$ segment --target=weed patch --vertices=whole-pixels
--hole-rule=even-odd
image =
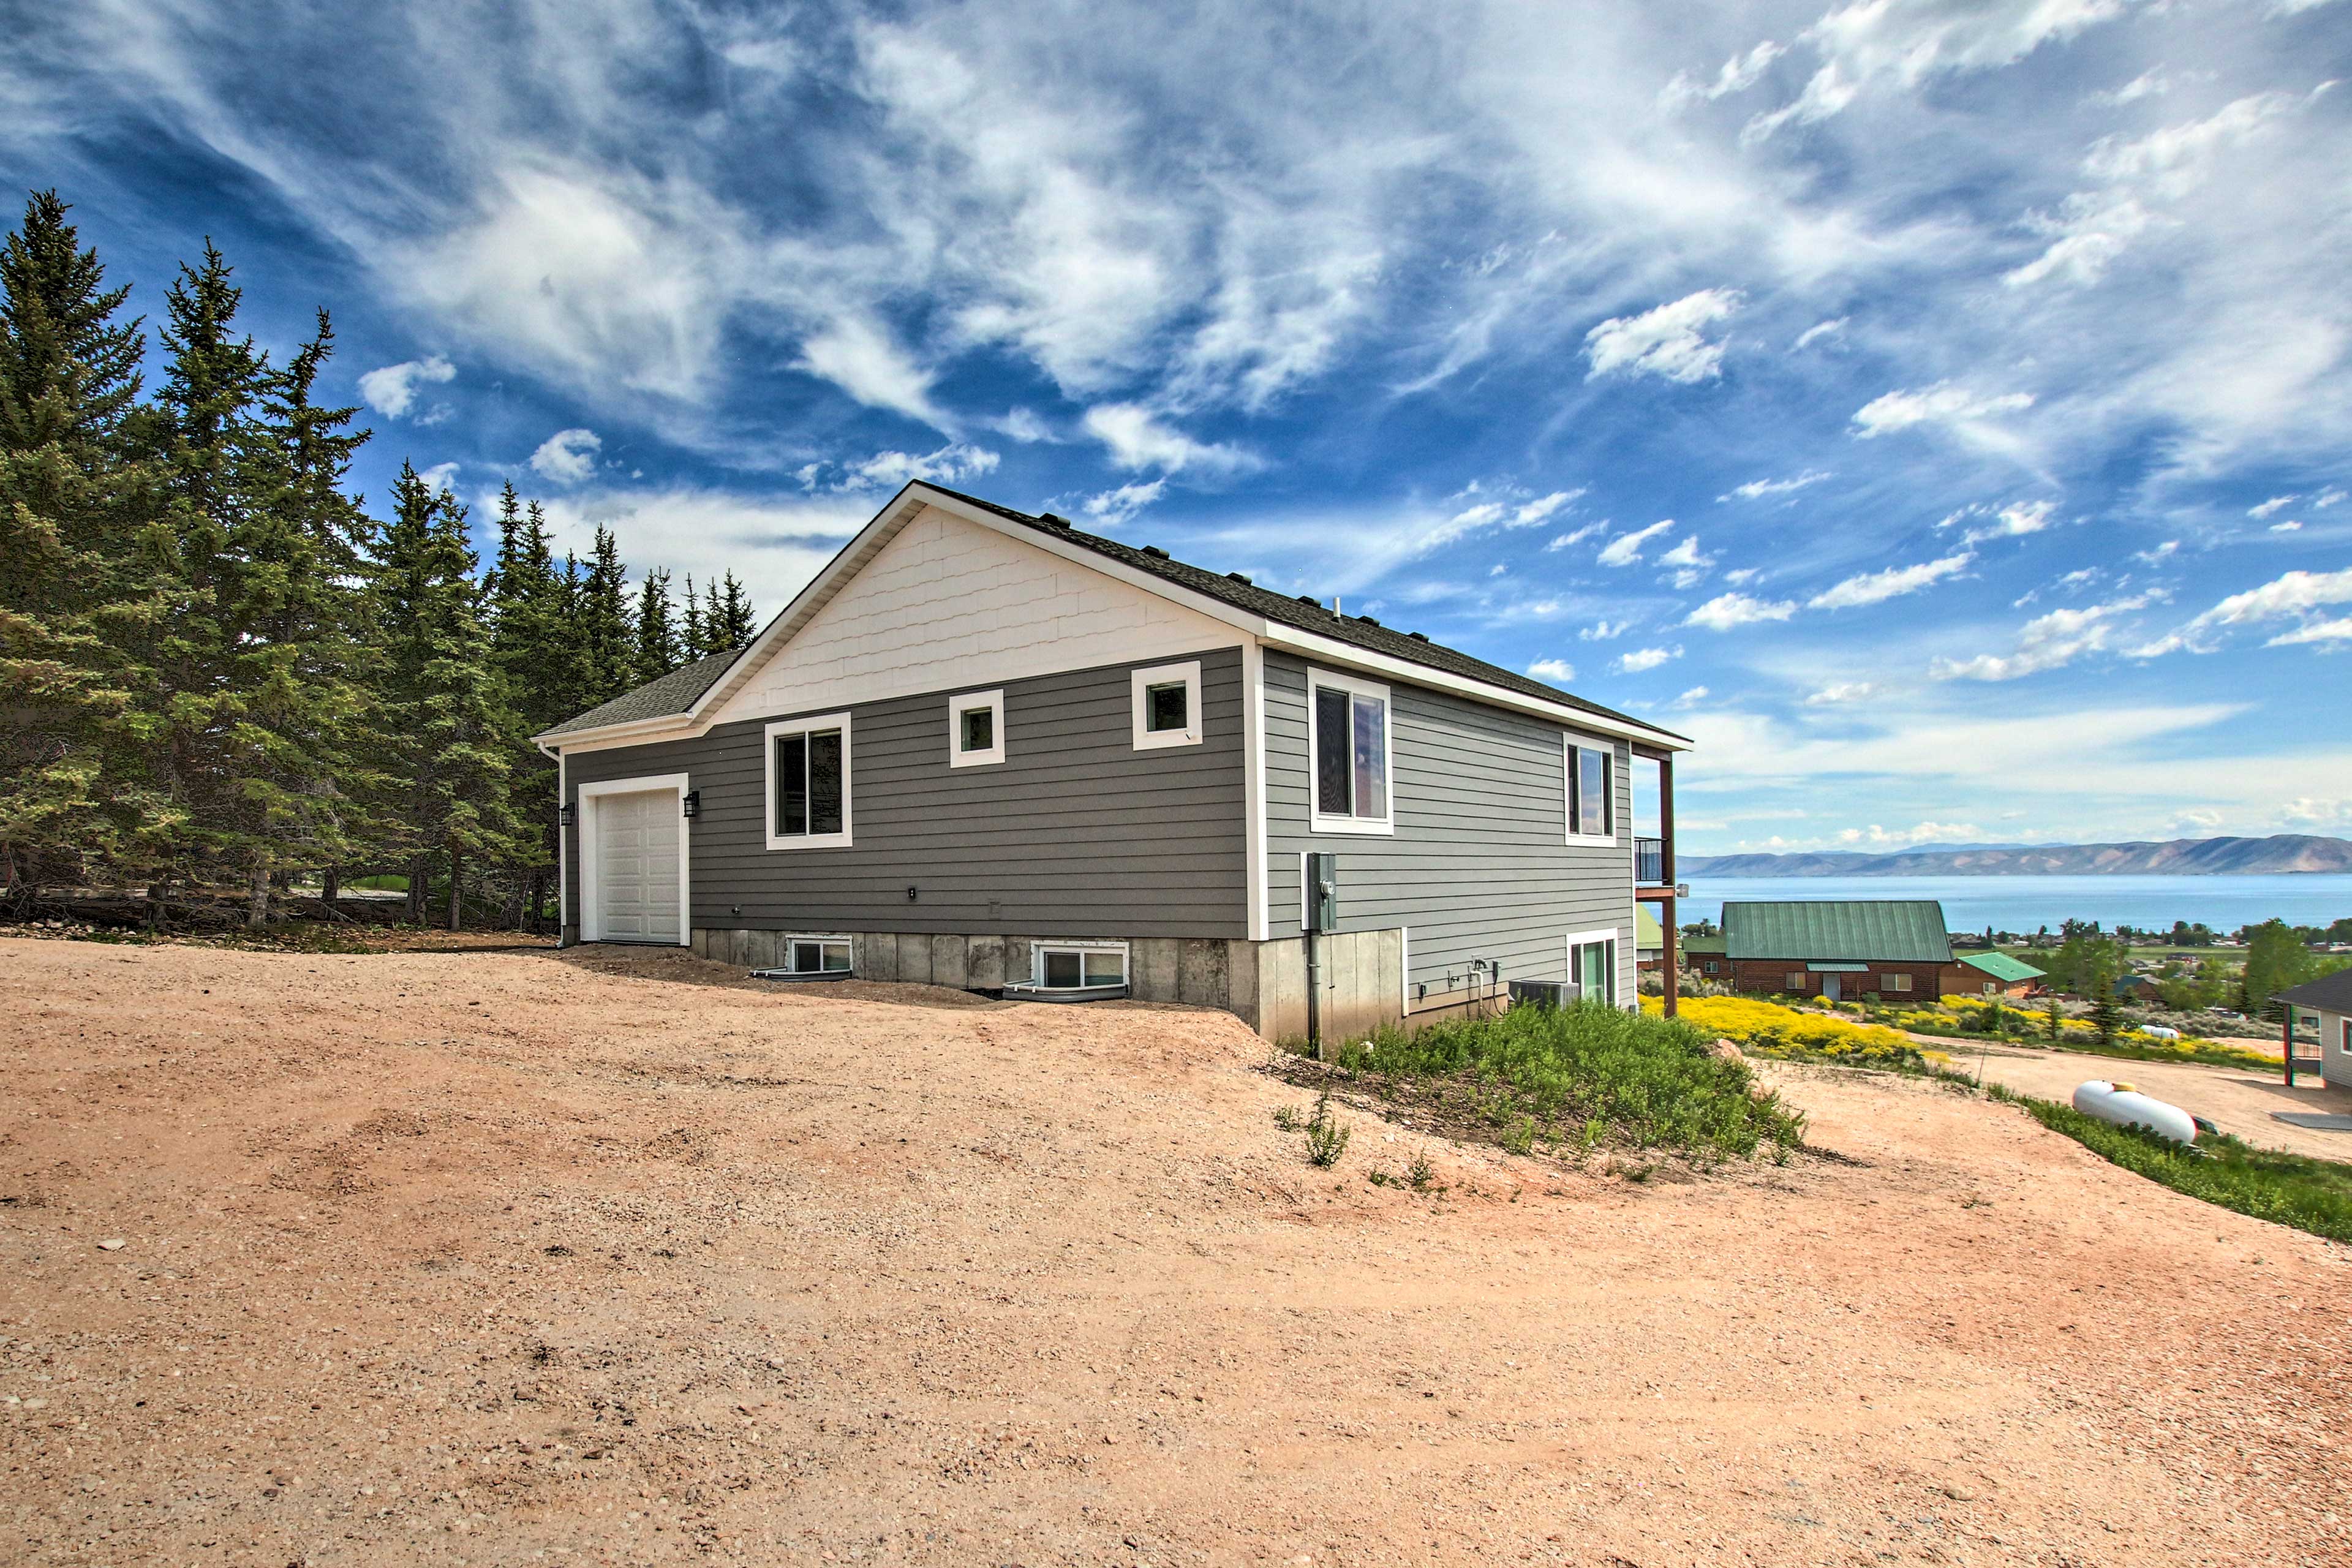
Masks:
[[[1444,1022],[1410,1036],[1393,1028],[1341,1049],[1332,1072],[1337,1080],[1388,1102],[1425,1111],[1447,1131],[1523,1152],[1584,1153],[1604,1145],[1676,1153],[1700,1163],[1752,1156],[1764,1150],[1781,1159],[1802,1143],[1804,1118],[1770,1091],[1760,1091],[1746,1063],[1713,1055],[1710,1036],[1685,1022],[1641,1016],[1591,1001],[1560,1008],[1520,1006],[1497,1016]],[[1417,1162],[1416,1191],[1430,1180],[1425,1162]]]

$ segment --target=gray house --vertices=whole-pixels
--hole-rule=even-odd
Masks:
[[[1669,769],[1684,738],[1426,640],[1221,574],[926,483],[907,486],[748,647],[682,668],[538,736],[562,770],[565,942],[677,943],[733,964],[1064,997],[1123,994],[1226,1007],[1274,1038],[1305,1032],[1307,948],[1301,927],[1309,853],[1336,854],[1337,914],[1318,941],[1322,1026],[1349,1033],[1474,1005],[1517,980],[1551,980],[1630,1005],[1633,991],[1635,898],[1671,893],[1671,848],[1633,837],[1631,770],[1637,754]]]

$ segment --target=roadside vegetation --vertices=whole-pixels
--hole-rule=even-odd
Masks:
[[[2278,1060],[2245,1047],[2189,1035],[2170,1040],[2095,1007],[2088,1017],[2071,1017],[2047,1003],[2030,1011],[1995,998],[1958,997],[1927,1005],[1840,1004],[1816,999],[1818,1007],[1850,1009],[1874,1024],[1913,1034],[1956,1039],[1998,1041],[2140,1061],[2178,1061],[2270,1071],[2278,1070]]]
[[[1756,998],[1735,996],[1683,998],[1678,1005],[1679,1020],[1701,1031],[1706,1038],[1728,1038],[1750,1053],[1777,1059],[1829,1061],[1843,1065],[1918,1070],[1926,1065],[1923,1052],[1899,1030],[1820,1013],[1807,1013]],[[1643,997],[1644,1015],[1663,1021],[1663,998]]]
[[[1712,1050],[1714,1036],[1689,1023],[1633,1014],[1594,1001],[1559,1008],[1520,1006],[1496,1016],[1436,1024],[1410,1036],[1393,1028],[1342,1048],[1328,1073],[1329,1083],[1421,1114],[1444,1134],[1497,1144],[1511,1152],[1580,1155],[1614,1150],[1678,1154],[1702,1165],[1759,1155],[1784,1160],[1803,1142],[1804,1117],[1758,1084],[1746,1062]],[[1303,1060],[1294,1066],[1298,1077],[1319,1070]]]
[[[2257,1148],[2230,1135],[2206,1133],[2192,1147],[2176,1144],[2143,1129],[2116,1127],[2057,1102],[2018,1095],[1995,1084],[1985,1090],[1990,1098],[2018,1105],[2045,1127],[2074,1139],[2112,1163],[2177,1191],[2228,1209],[2342,1242],[2352,1242],[2352,1165],[2282,1151]]]

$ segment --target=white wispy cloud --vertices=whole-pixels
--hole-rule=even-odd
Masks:
[[[593,431],[585,428],[570,428],[551,436],[533,452],[529,460],[531,468],[552,482],[564,485],[583,484],[594,475],[603,440]]]
[[[1878,695],[1883,689],[1878,684],[1866,681],[1834,682],[1811,693],[1803,700],[1807,707],[1838,706],[1862,701]]]
[[[682,486],[571,491],[544,501],[556,552],[588,552],[595,526],[603,523],[617,534],[633,577],[656,567],[672,571],[674,592],[682,593],[688,574],[701,587],[731,570],[746,584],[762,618],[782,608],[871,516],[872,498],[760,494]]]
[[[1567,661],[1557,658],[1547,658],[1534,662],[1528,667],[1526,672],[1531,678],[1555,685],[1562,685],[1574,679],[1574,667]]]
[[[1694,609],[1685,618],[1685,623],[1718,631],[1729,631],[1740,626],[1763,622],[1784,621],[1793,616],[1796,606],[1792,601],[1764,601],[1738,592],[1723,594]]]
[[[2062,668],[2089,654],[2108,649],[2116,633],[2118,619],[2152,603],[2153,595],[2144,595],[2103,605],[2055,610],[2027,623],[2020,631],[2014,650],[2007,655],[1984,654],[1959,660],[1939,658],[1931,663],[1930,675],[1939,680],[2007,681]]]
[[[1587,332],[1588,380],[1616,373],[1655,375],[1675,383],[1692,384],[1718,376],[1724,345],[1703,337],[1703,329],[1737,312],[1743,300],[1738,290],[1708,288],[1633,317],[1610,318]]]
[[[1743,54],[1736,54],[1726,60],[1711,82],[1695,79],[1685,73],[1677,73],[1662,91],[1661,102],[1671,110],[1695,101],[1714,100],[1745,90],[1759,80],[1773,61],[1786,52],[1784,46],[1767,39]]]
[[[1675,547],[1659,558],[1659,565],[1674,569],[1672,584],[1678,591],[1687,590],[1704,579],[1706,572],[1715,563],[1716,558],[1701,552],[1697,535],[1687,536]]]
[[[1629,651],[1614,660],[1612,667],[1614,673],[1624,675],[1643,673],[1655,668],[1680,656],[1681,647],[1671,648],[1654,647]]]
[[[1215,474],[1230,474],[1263,466],[1261,460],[1234,445],[1197,441],[1169,426],[1151,411],[1132,404],[1107,404],[1089,408],[1083,418],[1084,428],[1105,446],[1114,465],[1124,469],[1156,468],[1170,474],[1194,469]]]
[[[798,368],[835,384],[862,405],[898,412],[937,426],[947,422],[930,398],[931,374],[891,338],[887,331],[875,321],[852,317],[832,321],[803,342]]]
[[[456,377],[455,366],[446,359],[434,354],[424,359],[386,365],[365,373],[357,379],[361,396],[367,405],[387,418],[400,419],[408,416],[415,405],[420,387],[451,383]]]
[[[1646,542],[1674,528],[1675,523],[1669,518],[1643,529],[1620,534],[1602,548],[1596,558],[1598,564],[1609,567],[1626,567],[1642,560],[1642,549]]]
[[[1580,640],[1591,641],[1611,640],[1622,636],[1630,628],[1630,623],[1622,621],[1613,622],[1604,619],[1579,631]]]
[[[1801,351],[1816,342],[1843,336],[1849,322],[1849,317],[1840,317],[1818,322],[1808,328],[1794,340],[1791,345],[1792,352]]]
[[[2024,393],[1982,394],[1946,381],[1917,391],[1899,390],[1889,392],[1864,405],[1852,418],[1855,433],[1865,439],[1923,426],[1961,426],[2019,412],[2033,405],[2033,395]]]
[[[1168,482],[1160,478],[1145,483],[1132,483],[1087,497],[1078,506],[1079,514],[1099,526],[1114,526],[1130,520],[1143,510],[1160,500]]]
[[[2267,519],[2301,499],[2296,495],[2290,494],[2273,497],[2248,509],[2247,515],[2259,520]]]
[[[1687,689],[1677,696],[1668,706],[1674,710],[1686,710],[1696,708],[1709,696],[1709,689],[1705,684]]]
[[[1760,479],[1739,485],[1717,498],[1719,503],[1738,499],[1749,500],[1792,493],[1829,480],[1834,476],[1829,472],[1809,469],[1794,476],[1780,479]]]
[[[1931,561],[1850,577],[1808,600],[1809,608],[1833,609],[1868,605],[1920,591],[1935,583],[1963,572],[1974,560],[1973,554],[1966,551]]]
[[[1602,520],[1555,536],[1546,546],[1547,551],[1560,551],[1573,546],[1594,535],[1609,526],[1607,520]]]
[[[917,454],[896,450],[880,451],[856,462],[840,465],[812,463],[797,470],[795,476],[806,489],[824,489],[840,493],[896,489],[913,480],[926,480],[951,486],[964,484],[995,470],[1002,458],[995,451],[963,442],[950,442],[929,452]]]

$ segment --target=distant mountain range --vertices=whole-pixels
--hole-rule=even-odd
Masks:
[[[2072,846],[1958,846],[1886,853],[1832,852],[1678,857],[1678,874],[1684,877],[1982,876],[2116,874],[2199,875],[2352,872],[2352,840],[2305,835],[2282,835],[2264,837],[2232,837]]]

